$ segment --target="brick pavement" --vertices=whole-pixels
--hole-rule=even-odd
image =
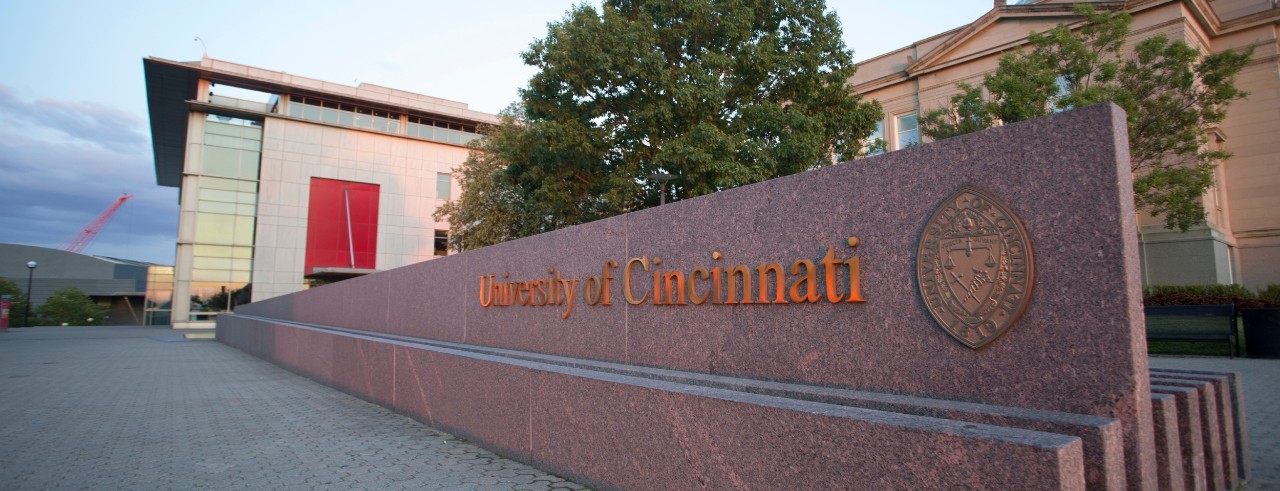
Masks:
[[[1150,365],[1154,368],[1229,371],[1241,373],[1243,380],[1247,430],[1249,438],[1249,451],[1253,475],[1245,490],[1280,490],[1280,360],[1269,360],[1263,359],[1151,356]]]
[[[313,382],[213,341],[182,341],[169,329],[152,327],[20,328],[0,335],[0,489],[426,489],[491,489],[496,490],[585,489],[580,485],[506,459],[381,408]],[[1236,371],[1243,374],[1253,476],[1248,490],[1280,490],[1280,360],[1152,357],[1152,367]]]
[[[166,328],[142,327],[18,328],[0,335],[0,490],[51,489],[450,489],[532,490],[585,489],[574,483],[496,455],[387,410],[339,392],[212,341],[186,341]]]

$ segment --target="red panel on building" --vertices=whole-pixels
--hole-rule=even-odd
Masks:
[[[311,276],[316,268],[339,268],[372,269],[376,268],[377,232],[380,189],[378,185],[312,177],[311,182],[308,211],[305,274]]]

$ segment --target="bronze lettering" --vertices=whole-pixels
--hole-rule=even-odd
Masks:
[[[617,261],[610,259],[605,262],[601,276],[601,287],[602,305],[608,306],[611,305],[611,296],[609,288],[611,283],[614,278],[610,270],[618,267]]]
[[[801,267],[805,268],[805,273],[797,278],[792,284],[790,288],[790,297],[792,302],[800,303],[803,302],[816,303],[819,299],[817,288],[816,267],[812,260],[801,259],[794,262],[789,270],[792,275],[799,275]],[[807,292],[801,294],[802,284]]]
[[[688,293],[688,297],[691,302],[696,305],[700,305],[706,302],[711,295],[710,291],[699,296],[695,289],[695,285],[699,276],[704,280],[708,279],[710,275],[706,269],[702,268],[695,268],[691,274],[687,285]]]
[[[749,304],[756,303],[751,300],[749,295],[752,283],[751,276],[751,270],[744,265],[738,265],[726,271],[727,295],[727,299],[723,302],[726,304]],[[740,300],[735,300],[735,294],[737,291],[737,284],[735,284],[733,277],[735,274],[739,275],[742,292]]]
[[[758,303],[787,304],[785,283],[783,270],[780,264],[776,263],[760,264],[756,269],[758,277]],[[775,280],[775,292],[774,299],[771,303],[767,300],[768,286],[768,273],[773,271]]]
[[[663,284],[661,295],[665,304],[676,305],[686,305],[685,294],[685,279],[683,274],[678,271],[669,271],[662,274]],[[656,299],[659,295],[655,294],[655,300],[655,304],[660,304]],[[672,299],[674,293],[675,300]]]
[[[584,299],[591,305],[597,305],[600,300],[600,282],[598,278],[594,277],[588,277],[583,286],[583,293]]]
[[[860,286],[860,275],[859,258],[855,256],[843,262],[848,267],[849,281],[849,296],[846,302],[851,303],[858,303],[866,301],[862,298]]]
[[[561,283],[565,290],[565,297],[567,300],[567,308],[562,315],[562,319],[566,319],[571,315],[573,308],[575,295],[576,293],[579,280],[574,279],[572,280],[565,280]]]
[[[641,258],[630,258],[623,269],[623,286],[624,296],[627,302],[632,305],[641,305],[650,294],[647,292],[637,300],[631,290],[631,269],[634,264],[639,263],[644,271],[649,271],[647,257]]]
[[[833,247],[829,246],[827,251],[821,262],[824,268],[824,274],[827,299],[830,303],[835,303],[839,302],[845,297],[837,291],[835,286],[836,272],[836,266],[841,263],[835,258]]]
[[[492,300],[492,295],[486,296],[486,278],[488,278],[490,283],[492,283],[494,276],[492,275],[483,275],[480,277],[479,294],[479,299],[482,307],[490,307]]]

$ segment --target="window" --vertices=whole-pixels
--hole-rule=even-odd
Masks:
[[[898,116],[896,120],[897,126],[897,149],[902,149],[920,144],[919,126],[918,128],[917,114],[913,112],[902,116]]]
[[[448,230],[436,230],[434,240],[434,256],[444,256],[448,254]]]
[[[288,115],[304,119],[338,125],[355,127],[396,134],[400,133],[400,115],[395,113],[308,97],[293,95],[289,97]]]
[[[475,126],[441,121],[425,117],[409,116],[408,121],[408,129],[407,133],[409,136],[441,142],[462,145],[480,137]]]
[[[450,174],[442,173],[437,173],[437,181],[436,186],[437,198],[442,199],[450,199],[451,195],[451,189]]]
[[[1071,95],[1071,86],[1065,76],[1058,76],[1055,80],[1055,85],[1057,90],[1056,94],[1049,98],[1048,103],[1049,105],[1048,110],[1052,113],[1061,112],[1073,108],[1068,104],[1064,104],[1060,101]]]
[[[884,122],[882,120],[876,122],[875,128],[872,133],[868,136],[864,142],[863,149],[863,155],[868,156],[881,154],[885,152],[884,129]]]

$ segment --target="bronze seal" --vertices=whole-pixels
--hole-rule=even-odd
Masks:
[[[1031,245],[1023,224],[1008,206],[984,191],[966,185],[946,199],[929,219],[919,241],[917,253],[917,280],[924,304],[935,320],[953,337],[971,348],[977,349],[998,338],[1014,324],[1028,304],[1033,284],[1033,258]]]

